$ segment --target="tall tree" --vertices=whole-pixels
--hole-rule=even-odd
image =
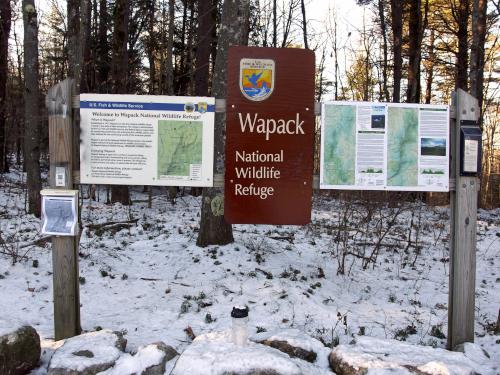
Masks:
[[[388,72],[387,74],[388,66],[388,49],[387,32],[387,28],[385,14],[385,0],[378,0],[378,16],[380,24],[382,39],[383,54],[382,69],[382,82],[383,100],[390,101],[390,98],[388,88]]]
[[[456,74],[455,85],[457,89],[460,88],[466,91],[468,86],[467,82],[468,74],[468,24],[470,12],[469,0],[459,0],[457,5],[457,0],[452,0],[452,6],[453,14],[457,23],[458,28],[457,32],[458,46],[458,51],[456,57]]]
[[[391,24],[393,33],[393,66],[394,64],[393,73],[393,102],[400,103],[400,95],[402,72],[402,48],[403,40],[402,42],[403,20],[403,1],[399,0],[391,0],[391,16],[392,20]]]
[[[307,25],[307,21],[306,14],[305,4],[304,0],[301,0],[302,21],[303,35],[304,43],[304,47],[305,49],[309,49],[308,42]]]
[[[429,42],[428,49],[428,58],[424,65],[427,72],[426,81],[425,104],[430,104],[432,97],[432,87],[434,76],[434,68],[435,64],[436,56],[434,48],[435,36],[435,31],[433,28],[430,32]]]
[[[93,74],[94,70],[91,52],[91,47],[92,35],[91,31],[92,23],[92,0],[81,0],[81,13],[79,42],[80,50],[81,50],[80,55],[82,59],[81,65],[80,92],[92,92],[94,87]]]
[[[24,145],[25,167],[27,174],[28,206],[28,212],[33,214],[38,217],[40,216],[41,207],[40,202],[41,178],[40,173],[40,150],[39,146],[40,130],[40,111],[39,72],[38,43],[38,30],[37,15],[34,0],[23,0],[22,4],[23,12],[24,38],[24,80],[25,84],[24,93],[24,112],[25,126]]]
[[[155,20],[156,10],[156,0],[148,0],[148,12],[147,16],[148,20],[148,26],[147,49],[147,54],[149,62],[149,89],[148,91],[150,95],[154,95],[158,94],[157,90],[156,77],[156,65],[155,61],[156,43],[156,37],[155,26],[156,18]]]
[[[6,122],[6,89],[8,65],[8,43],[11,26],[11,5],[9,0],[1,1],[0,8],[0,173],[4,172],[8,172],[7,149],[7,144],[5,136]]]
[[[409,41],[408,50],[408,75],[407,98],[407,102],[412,103],[419,103],[420,101],[421,86],[420,82],[421,48],[424,31],[426,27],[429,4],[429,0],[424,0],[424,18],[422,15],[422,0],[415,0],[410,2],[409,13],[409,33],[408,37]]]
[[[487,8],[487,0],[473,0],[472,25],[472,38],[470,62],[470,93],[478,99],[479,107],[482,113],[483,95],[484,69],[485,53],[486,24]]]
[[[196,67],[194,75],[195,87],[195,95],[200,96],[208,96],[209,81],[210,59],[212,40],[212,31],[215,26],[214,14],[212,11],[212,4],[210,1],[202,0],[198,0],[198,19],[199,21],[197,33],[197,42],[195,60],[195,67]]]
[[[218,39],[216,60],[213,79],[213,86],[212,95],[218,98],[226,98],[227,74],[227,62],[228,48],[233,45],[245,45],[248,41],[249,0],[225,0],[223,5],[222,26]],[[197,245],[203,247],[214,244],[226,244],[234,241],[231,225],[226,222],[223,215],[223,195],[220,189],[214,188],[204,188],[203,192],[199,235],[197,239]],[[219,173],[223,172],[224,160],[225,118],[224,113],[216,113],[215,118],[214,172]]]
[[[272,9],[273,15],[273,42],[272,46],[276,48],[277,46],[277,0],[273,0],[273,5]]]
[[[116,0],[114,12],[114,24],[112,50],[111,79],[112,77],[112,90],[114,94],[126,94],[128,85],[128,50],[127,46],[128,38],[129,4],[129,0]],[[111,203],[119,202],[125,205],[130,204],[130,200],[128,186],[124,185],[113,185],[111,192]]]
[[[169,0],[168,7],[168,35],[166,47],[167,53],[166,57],[165,72],[165,83],[163,93],[169,95],[173,95],[174,91],[173,81],[174,81],[173,51],[174,42],[175,24],[175,0]]]
[[[99,21],[97,41],[97,81],[98,91],[101,93],[109,93],[109,75],[110,67],[108,35],[108,24],[109,18],[107,4],[107,0],[99,0]]]
[[[80,19],[80,0],[67,0],[68,35],[69,65],[68,63],[69,74],[74,80],[77,92],[79,92],[82,64],[82,54],[83,50],[81,46],[80,33],[81,20]]]

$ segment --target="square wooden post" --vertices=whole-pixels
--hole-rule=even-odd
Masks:
[[[80,321],[79,277],[78,264],[78,254],[77,237],[52,236],[54,318],[55,340],[71,337],[81,333]],[[72,79],[67,79],[48,90],[46,104],[48,109],[49,121],[50,184],[52,189],[73,189],[73,180],[72,175],[74,154],[72,120],[72,90],[73,84]],[[64,179],[59,178],[56,184],[56,171],[59,176],[64,170]]]
[[[462,343],[474,341],[474,329],[476,258],[477,205],[479,186],[479,177],[460,176],[460,125],[462,120],[477,121],[479,114],[478,100],[459,88],[455,95],[450,129],[451,145],[450,179],[455,179],[455,189],[450,191],[451,220],[450,237],[450,264],[449,287],[448,326],[448,349],[452,350]]]

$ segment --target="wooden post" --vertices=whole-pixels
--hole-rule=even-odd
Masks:
[[[52,243],[54,311],[55,341],[77,335],[81,332],[80,321],[79,281],[77,241],[75,237],[52,236]],[[48,109],[49,121],[50,182],[50,187],[54,189],[73,189],[73,180],[72,175],[74,154],[72,120],[72,90],[73,84],[71,79],[67,79],[49,89],[46,99],[46,104]],[[59,178],[56,184],[56,171],[59,175],[64,171],[64,178]]]
[[[474,326],[476,259],[477,200],[479,187],[479,178],[460,176],[460,122],[464,120],[477,121],[480,114],[477,99],[460,89],[455,93],[450,124],[451,151],[450,178],[455,180],[455,190],[450,192],[451,217],[450,240],[450,259],[448,325],[448,349],[452,350],[462,343],[474,341]]]

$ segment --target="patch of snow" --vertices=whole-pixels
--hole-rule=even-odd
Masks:
[[[358,337],[355,345],[340,345],[333,350],[336,356],[342,358],[343,361],[356,368],[375,368],[404,369],[403,365],[408,365],[416,367],[420,370],[430,374],[440,375],[444,374],[451,375],[469,375],[477,372],[482,373],[481,366],[468,358],[462,353],[456,352],[452,352],[442,349],[412,345],[395,340],[386,340],[368,337]]]
[[[81,371],[91,366],[109,362],[114,362],[119,358],[122,353],[115,345],[117,338],[116,334],[109,330],[102,330],[100,331],[87,333],[67,339],[64,343],[52,356],[49,366],[51,369],[62,368],[71,369],[77,371]],[[93,357],[88,357],[76,355],[73,353],[88,350],[92,352]]]
[[[140,374],[149,367],[160,364],[166,354],[160,350],[154,345],[149,345],[144,347],[140,347],[136,354],[132,355],[127,353],[121,355],[121,356],[116,362],[115,366],[103,372],[100,372],[99,375],[113,375],[136,374]]]
[[[449,278],[449,209],[403,202],[404,210],[385,239],[386,247],[380,247],[376,263],[363,269],[361,260],[347,256],[345,274],[338,274],[342,245],[354,250],[372,249],[377,229],[358,228],[350,216],[346,226],[340,222],[348,204],[352,205],[353,215],[366,212],[362,203],[336,200],[320,192],[314,195],[311,224],[305,226],[233,225],[234,243],[223,246],[196,247],[199,228],[201,198],[181,194],[173,205],[166,197],[165,188],[153,186],[152,207],[147,207],[148,196],[141,187],[130,187],[132,206],[106,205],[106,187],[95,185],[97,201],[88,199],[89,186],[81,185],[83,230],[79,250],[81,317],[82,329],[90,331],[99,326],[126,333],[128,348],[132,351],[153,342],[162,341],[181,352],[189,345],[184,330],[190,325],[195,335],[231,328],[231,308],[236,304],[249,306],[249,331],[297,328],[325,342],[346,344],[360,335],[391,339],[396,337],[410,343],[444,348],[446,343]],[[33,244],[21,249],[25,258],[13,265],[11,256],[0,254],[0,295],[2,318],[8,321],[19,319],[37,330],[43,342],[54,340],[52,254],[50,241],[34,242],[40,238],[40,220],[25,213],[25,190],[23,173],[0,180],[0,230],[4,239],[14,247],[18,244]],[[500,346],[491,327],[496,323],[500,301],[500,209],[478,211],[477,233],[475,343],[492,357],[485,362],[483,375],[500,375]],[[346,237],[346,245],[335,241],[341,226],[352,233],[364,229],[366,245],[358,245]],[[94,230],[91,226],[114,222],[126,222],[137,218],[137,223],[121,230]],[[416,231],[409,232],[413,212],[421,216],[418,237],[419,253],[415,252]],[[390,215],[392,209],[382,204],[374,212],[373,224]]]
[[[323,374],[330,374],[332,373],[306,363],[300,364],[298,360],[293,360],[285,354],[275,349],[259,344],[249,342],[247,346],[236,346],[231,341],[231,332],[229,331],[216,332],[205,334],[198,337],[192,343],[181,355],[174,369],[173,375],[183,375],[187,374],[194,375],[219,375],[229,372],[239,372],[244,373],[251,370],[262,369],[274,370],[281,374],[293,375],[306,374],[316,375]]]
[[[0,336],[13,333],[23,326],[28,325],[28,324],[14,318],[9,318],[9,320],[4,319],[0,318]]]

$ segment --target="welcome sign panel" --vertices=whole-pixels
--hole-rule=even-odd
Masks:
[[[214,117],[215,99],[208,97],[190,97],[90,94],[80,94],[81,134],[80,161],[81,183],[104,184],[196,186],[213,186]]]
[[[247,47],[231,47],[228,56],[228,79],[226,133],[225,188],[225,218],[229,223],[290,224],[302,225],[310,222],[312,190],[314,123],[314,72],[315,66],[314,53],[308,50]]]

